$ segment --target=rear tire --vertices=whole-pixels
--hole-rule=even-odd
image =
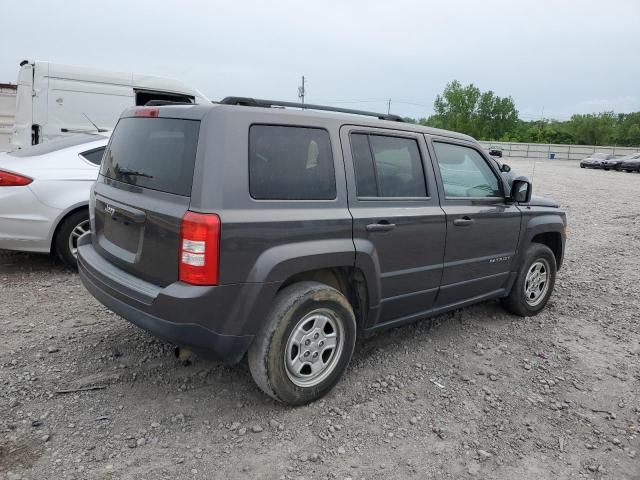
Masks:
[[[548,246],[533,242],[528,248],[525,253],[521,269],[509,295],[503,302],[506,309],[512,313],[521,316],[534,316],[544,309],[554,289],[557,268],[555,256]]]
[[[248,352],[249,367],[254,380],[261,390],[278,401],[292,405],[302,405],[321,398],[333,388],[345,371],[353,353],[356,337],[356,320],[350,303],[339,291],[322,283],[306,281],[288,286],[279,292],[265,322]]]
[[[81,235],[90,230],[89,219],[89,213],[87,209],[82,209],[71,214],[62,220],[58,227],[54,240],[54,252],[65,265],[76,270],[77,266],[76,252],[78,239]]]

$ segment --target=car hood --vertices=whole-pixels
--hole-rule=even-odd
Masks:
[[[559,208],[560,204],[554,200],[540,196],[532,195],[530,202],[525,205],[532,206],[537,206],[546,207]]]

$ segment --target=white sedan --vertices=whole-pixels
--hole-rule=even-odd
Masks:
[[[100,164],[108,139],[107,134],[80,134],[18,150],[0,155],[0,249],[49,253],[55,254],[67,265],[76,267],[77,238],[90,229],[88,208],[90,189],[97,177]]]

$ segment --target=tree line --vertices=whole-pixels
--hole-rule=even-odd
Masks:
[[[625,114],[617,114],[610,112],[574,115],[567,121],[548,119],[537,121],[524,121],[519,118],[515,103],[511,97],[501,97],[490,91],[483,92],[473,84],[463,86],[459,81],[455,80],[447,84],[442,94],[437,95],[434,104],[434,114],[427,118],[415,119],[406,117],[406,121],[433,127],[456,131],[470,135],[479,140],[533,143],[551,143],[562,144],[640,146],[640,112]]]

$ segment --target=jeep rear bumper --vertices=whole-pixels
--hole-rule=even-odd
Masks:
[[[236,316],[231,322],[228,317],[239,312],[236,303],[241,300],[245,301],[253,297],[251,290],[261,288],[261,284],[251,285],[243,284],[207,287],[193,286],[178,282],[163,288],[135,277],[112,264],[97,253],[91,243],[91,234],[86,234],[78,241],[78,268],[82,283],[93,296],[109,309],[141,328],[166,341],[204,353],[227,363],[235,363],[243,357],[255,335],[242,332],[246,322]]]

